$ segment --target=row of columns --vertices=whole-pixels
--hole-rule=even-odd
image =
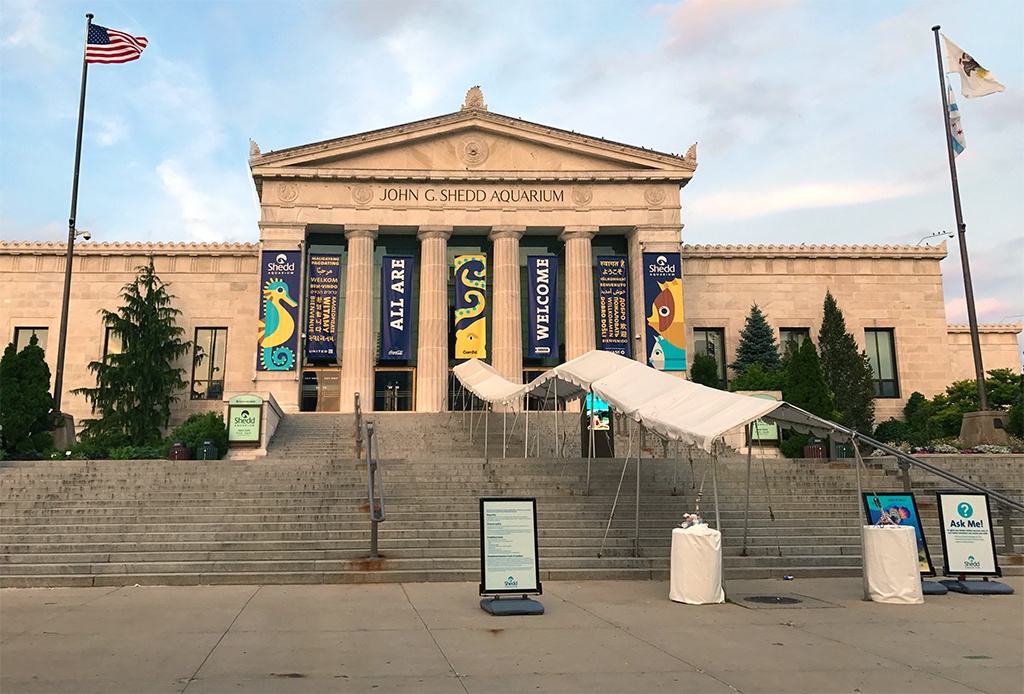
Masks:
[[[436,412],[447,410],[448,356],[448,279],[447,246],[452,230],[451,226],[420,226],[417,235],[421,242],[416,411]],[[345,225],[345,235],[348,242],[346,300],[342,346],[341,402],[343,411],[352,411],[355,393],[360,392],[364,409],[372,408],[374,354],[373,313],[374,244],[378,231],[377,225]],[[521,383],[523,358],[519,249],[525,226],[494,226],[489,235],[493,243],[493,289],[489,312],[492,322],[492,365],[505,379]],[[595,227],[565,227],[560,237],[565,244],[566,286],[566,358],[571,360],[595,348],[595,326],[591,240],[599,229]]]

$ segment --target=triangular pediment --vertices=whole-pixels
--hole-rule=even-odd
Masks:
[[[643,175],[647,173],[662,179],[688,180],[696,167],[695,147],[683,156],[662,153],[527,122],[482,110],[467,110],[427,120],[264,154],[254,150],[250,162],[254,176],[309,172],[337,176],[349,172],[363,176],[377,172],[414,173],[495,172],[524,175],[535,174]]]

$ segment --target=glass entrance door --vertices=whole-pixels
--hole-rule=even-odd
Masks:
[[[374,380],[374,411],[413,411],[415,406],[415,368],[411,367],[382,368],[378,367],[375,371]]]
[[[303,371],[300,409],[301,411],[334,412],[340,411],[340,392],[341,368],[308,368]]]

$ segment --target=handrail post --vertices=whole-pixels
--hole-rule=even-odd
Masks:
[[[362,458],[363,432],[363,426],[359,392],[354,393],[354,409],[355,417],[356,439],[356,448],[357,458]]]
[[[374,423],[371,419],[365,423],[367,434],[366,458],[368,475],[368,502],[371,527],[370,560],[379,560],[378,543],[378,524],[386,519],[385,505],[382,481],[379,468],[379,449],[375,431]],[[379,504],[375,502],[375,487]]]
[[[1000,504],[1003,533],[1004,554],[1016,554],[1014,546],[1012,525],[1011,520],[1012,511],[1006,504]]]
[[[900,459],[899,464],[903,485],[904,493],[911,494],[912,491],[910,477],[910,464],[905,460]]]

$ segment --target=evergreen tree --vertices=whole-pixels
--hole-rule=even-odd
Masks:
[[[91,362],[88,367],[97,376],[97,387],[74,390],[88,399],[98,419],[84,420],[83,437],[98,444],[109,447],[128,445],[141,446],[156,443],[162,438],[161,429],[169,424],[171,403],[178,399],[175,393],[188,385],[183,379],[184,369],[174,367],[175,361],[188,353],[192,343],[180,341],[184,330],[174,323],[181,311],[171,306],[172,295],[167,292],[167,286],[156,276],[152,256],[148,266],[139,267],[135,280],[123,286],[121,296],[124,302],[117,312],[101,311],[104,324],[121,339],[122,349],[121,354],[107,354],[102,361]]]
[[[816,348],[810,339],[805,339],[799,349],[790,356],[785,372],[786,376],[783,386],[783,399],[787,402],[815,415],[827,419],[834,419],[832,394],[825,382]],[[795,432],[788,432],[780,443],[780,450],[789,457],[797,457],[801,455],[809,436]]]
[[[835,397],[837,416],[835,420],[847,427],[864,433],[873,431],[874,417],[875,386],[872,368],[866,352],[858,350],[855,338],[847,332],[843,315],[830,291],[827,291],[823,306],[823,320],[819,335],[820,362],[825,382]]]
[[[758,363],[768,370],[781,368],[782,364],[774,332],[768,323],[766,318],[755,302],[746,320],[745,329],[741,332],[736,361],[728,365],[738,373],[745,371],[751,364]]]
[[[691,377],[693,382],[710,387],[718,389],[724,389],[720,377],[718,364],[715,358],[709,355],[701,354],[696,354],[691,370]]]
[[[13,342],[7,346],[0,362],[0,427],[3,449],[10,457],[18,459],[34,459],[53,446],[50,414],[53,404],[50,388],[50,372],[45,360],[44,350],[40,347],[36,336],[32,335],[28,344],[19,354]]]

